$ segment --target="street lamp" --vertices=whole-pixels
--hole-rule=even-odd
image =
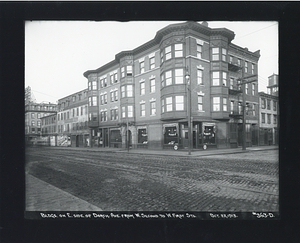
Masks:
[[[191,96],[190,79],[190,75],[188,71],[188,68],[186,68],[186,72],[185,76],[187,87],[187,104],[188,122],[188,154],[191,155],[191,149],[192,141],[191,143],[192,132],[191,115]]]

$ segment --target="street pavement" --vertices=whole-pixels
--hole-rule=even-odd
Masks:
[[[26,211],[98,211],[102,211],[102,209],[94,205],[60,189],[33,176],[26,173]],[[187,151],[159,150],[133,149],[129,150],[129,153],[138,154],[170,155],[194,157],[225,155],[244,153],[254,153],[258,151],[276,150],[279,146],[261,146],[259,147],[255,147],[247,148],[246,151],[241,148],[233,149],[212,149],[208,150],[192,151],[190,156]],[[123,149],[105,148],[84,148],[62,147],[55,147],[55,149],[70,150],[94,151],[95,152],[99,151],[123,153],[128,153],[128,151]]]

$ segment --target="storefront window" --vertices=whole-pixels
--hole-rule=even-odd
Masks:
[[[146,128],[142,128],[144,129],[138,129],[138,143],[143,144],[147,144],[148,142],[148,136]]]
[[[168,144],[172,145],[178,142],[178,130],[176,126],[171,126],[169,127],[165,127],[164,130],[164,144]]]
[[[204,122],[203,129],[204,127],[203,132],[203,143],[206,144],[215,144],[215,125],[213,124],[205,124]]]
[[[111,142],[117,142],[121,143],[122,142],[122,138],[121,135],[120,130],[111,130],[110,139]]]

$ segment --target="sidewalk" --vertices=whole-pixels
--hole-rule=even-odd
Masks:
[[[91,204],[86,201],[79,198],[52,185],[41,180],[31,175],[26,173],[26,211],[102,211],[101,209]]]
[[[191,155],[189,155],[187,149],[182,149],[175,151],[171,149],[160,150],[144,149],[131,149],[128,151],[127,149],[115,148],[87,147],[49,147],[52,148],[66,150],[78,150],[82,151],[105,152],[111,152],[139,154],[156,155],[174,156],[193,157],[198,157],[214,155],[232,154],[243,153],[254,152],[256,151],[275,150],[279,149],[277,145],[272,145],[268,146],[258,146],[248,147],[243,151],[241,147],[237,148],[232,148],[220,149],[210,148],[206,150],[191,150]]]

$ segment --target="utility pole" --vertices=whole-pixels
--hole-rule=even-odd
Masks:
[[[188,67],[186,67],[186,75],[185,75],[187,91],[187,107],[188,125],[188,155],[191,155],[191,150],[192,142],[191,137],[192,139],[192,131],[191,114],[191,88],[190,75],[188,71]]]

